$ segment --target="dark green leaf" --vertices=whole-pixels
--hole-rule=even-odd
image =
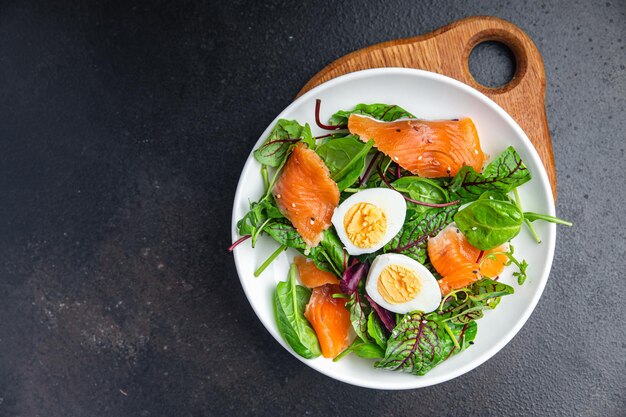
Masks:
[[[434,236],[447,225],[452,222],[454,216],[458,209],[458,205],[439,208],[430,208],[424,212],[419,214],[416,218],[406,223],[401,230],[384,248],[384,252],[394,252],[406,255],[423,264],[426,260],[426,248],[428,237]]]
[[[403,176],[392,183],[392,186],[398,191],[408,195],[411,199],[427,203],[439,204],[448,202],[449,201],[447,192],[432,180],[421,177],[413,176]],[[408,219],[414,218],[430,208],[428,206],[420,205],[407,201],[407,213],[411,213]]]
[[[472,167],[468,166],[463,167],[455,176],[450,186],[450,191],[461,199],[463,204],[478,199],[481,194],[486,191],[498,191],[502,193],[507,193],[527,182],[531,179],[531,174],[513,147],[509,147],[487,166],[482,173],[477,173]]]
[[[326,142],[318,147],[316,151],[328,167],[332,177],[337,183],[339,190],[341,191],[355,183],[365,168],[367,152],[362,152],[367,145],[356,136],[351,135],[345,137]],[[341,177],[335,177],[340,173]],[[348,163],[351,166],[347,167]]]
[[[517,235],[521,229],[523,222],[523,215],[518,206],[511,202],[486,198],[488,199],[479,199],[473,202],[460,211],[454,216],[454,220],[461,231],[470,244],[482,250],[490,250],[499,246],[509,241]]]
[[[386,349],[387,343],[387,337],[384,330],[381,322],[374,311],[371,311],[368,316],[367,323],[367,332],[370,337],[375,341],[377,345],[383,349]]]
[[[307,358],[313,358],[320,355],[321,351],[317,337],[314,330],[304,316],[304,312],[307,304],[310,298],[311,292],[308,288],[296,285],[296,280],[297,268],[293,264],[290,269],[289,278],[287,282],[279,282],[274,293],[274,311],[279,331],[286,342],[290,346],[301,356]]]
[[[352,111],[344,111],[342,110],[335,113],[330,119],[330,125],[347,125],[350,114],[357,114],[366,115],[384,121],[393,121],[400,118],[413,118],[414,116],[397,105],[379,104],[358,104]]]
[[[254,151],[254,157],[261,163],[275,168],[280,166],[282,162],[287,156],[292,145],[301,139],[305,138],[307,143],[314,142],[310,129],[307,124],[304,128],[296,121],[292,120],[280,119],[275,126],[266,140],[259,148]]]
[[[385,350],[376,344],[371,342],[365,342],[361,341],[355,344],[351,347],[351,351],[361,358],[372,359],[379,359],[385,357]]]

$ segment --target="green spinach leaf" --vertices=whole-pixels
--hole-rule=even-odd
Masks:
[[[279,331],[287,344],[293,348],[296,353],[305,358],[313,358],[320,355],[321,351],[317,337],[314,330],[304,316],[304,311],[311,295],[311,290],[296,284],[297,267],[292,265],[289,272],[289,278],[287,282],[279,282],[274,293],[274,311]]]
[[[357,337],[351,344],[351,345],[334,358],[332,362],[336,362],[346,356],[350,353],[354,353],[358,356],[362,358],[371,359],[376,359],[383,358],[385,354],[385,350],[376,344],[368,341],[364,341]]]
[[[349,111],[340,110],[333,115],[330,119],[330,124],[336,126],[340,125],[344,126],[348,124],[348,119],[351,114],[358,114],[365,115],[384,121],[393,121],[400,118],[414,118],[414,116],[402,108],[396,105],[380,104],[358,104],[353,110]]]
[[[513,147],[509,147],[487,166],[482,173],[477,173],[472,167],[468,166],[463,167],[455,176],[450,186],[450,191],[456,196],[461,199],[463,203],[474,201],[485,191],[498,191],[502,193],[507,193],[527,182],[531,179],[531,174]]]
[[[432,180],[421,177],[413,176],[404,176],[392,182],[392,186],[399,192],[407,194],[411,199],[427,203],[438,204],[449,202],[448,194],[445,190]],[[416,217],[421,213],[427,211],[430,207],[413,203],[407,200],[407,218],[410,220]]]
[[[362,142],[357,136],[352,135],[326,142],[318,147],[316,151],[328,167],[332,177],[337,183],[339,190],[342,191],[355,183],[365,168],[367,153],[373,144],[369,145]]]
[[[485,198],[476,200],[461,210],[454,216],[454,220],[465,237],[470,244],[482,250],[490,250],[499,246],[509,241],[517,235],[521,229],[523,221],[523,215],[516,204],[509,201]]]
[[[387,343],[387,337],[384,330],[381,322],[374,311],[371,311],[368,316],[367,321],[367,332],[369,336],[373,339],[380,348],[386,349]]]

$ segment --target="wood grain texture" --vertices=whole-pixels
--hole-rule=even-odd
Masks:
[[[545,76],[543,60],[536,46],[526,33],[514,24],[498,18],[485,16],[477,16],[463,19],[424,35],[381,43],[355,51],[331,63],[315,75],[299,92],[298,96],[318,85],[336,77],[352,72],[371,68],[396,67],[423,69],[452,77],[480,91],[496,102],[515,119],[531,140],[543,162],[551,184],[553,195],[556,201],[556,174],[551,140],[545,108]],[[468,63],[469,55],[475,46],[486,41],[496,41],[501,42],[510,48],[516,59],[516,71],[511,81],[503,86],[496,88],[489,88],[478,83],[470,73]]]

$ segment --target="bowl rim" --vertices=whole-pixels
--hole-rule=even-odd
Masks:
[[[548,207],[548,214],[555,216],[555,203],[553,199],[551,186],[544,166],[534,146],[524,131],[506,111],[486,95],[464,83],[448,76],[424,70],[396,67],[387,67],[356,71],[334,78],[315,87],[298,97],[277,115],[262,133],[250,152],[242,169],[233,202],[231,220],[231,239],[238,240],[236,210],[237,203],[241,200],[242,185],[246,177],[244,173],[253,161],[253,152],[260,144],[283,114],[288,113],[295,107],[323,91],[334,88],[336,85],[353,80],[379,75],[409,75],[428,79],[446,84],[459,89],[483,102],[509,125],[520,138],[529,152],[530,156],[540,168],[533,180],[541,181]],[[537,290],[514,325],[507,330],[505,335],[478,357],[460,366],[449,373],[433,377],[417,376],[411,384],[395,384],[382,386],[374,381],[365,381],[346,375],[336,375],[315,366],[306,359],[301,357],[285,344],[281,336],[259,313],[250,300],[255,295],[250,293],[243,279],[237,247],[232,251],[238,276],[248,302],[267,331],[293,356],[311,368],[333,379],[364,388],[383,390],[402,390],[428,387],[454,379],[478,367],[494,356],[517,335],[535,309],[543,293],[548,280],[554,257],[556,237],[556,226],[550,223],[549,228],[552,237],[547,251],[546,260],[537,283]]]

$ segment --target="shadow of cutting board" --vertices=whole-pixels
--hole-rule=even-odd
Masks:
[[[457,79],[483,93],[497,103],[515,119],[531,140],[543,162],[551,184],[553,195],[556,201],[556,175],[551,140],[545,109],[545,87],[546,83],[543,61],[536,46],[525,32],[511,23],[494,17],[477,16],[463,19],[424,35],[405,39],[389,41],[358,50],[338,59],[320,71],[303,87],[298,96],[326,81],[351,72],[372,68],[391,67],[402,67],[426,70],[442,74]],[[511,81],[503,86],[496,88],[485,87],[477,82],[470,73],[468,63],[469,55],[475,46],[486,41],[498,41],[509,47],[514,55],[516,62],[516,71]]]

